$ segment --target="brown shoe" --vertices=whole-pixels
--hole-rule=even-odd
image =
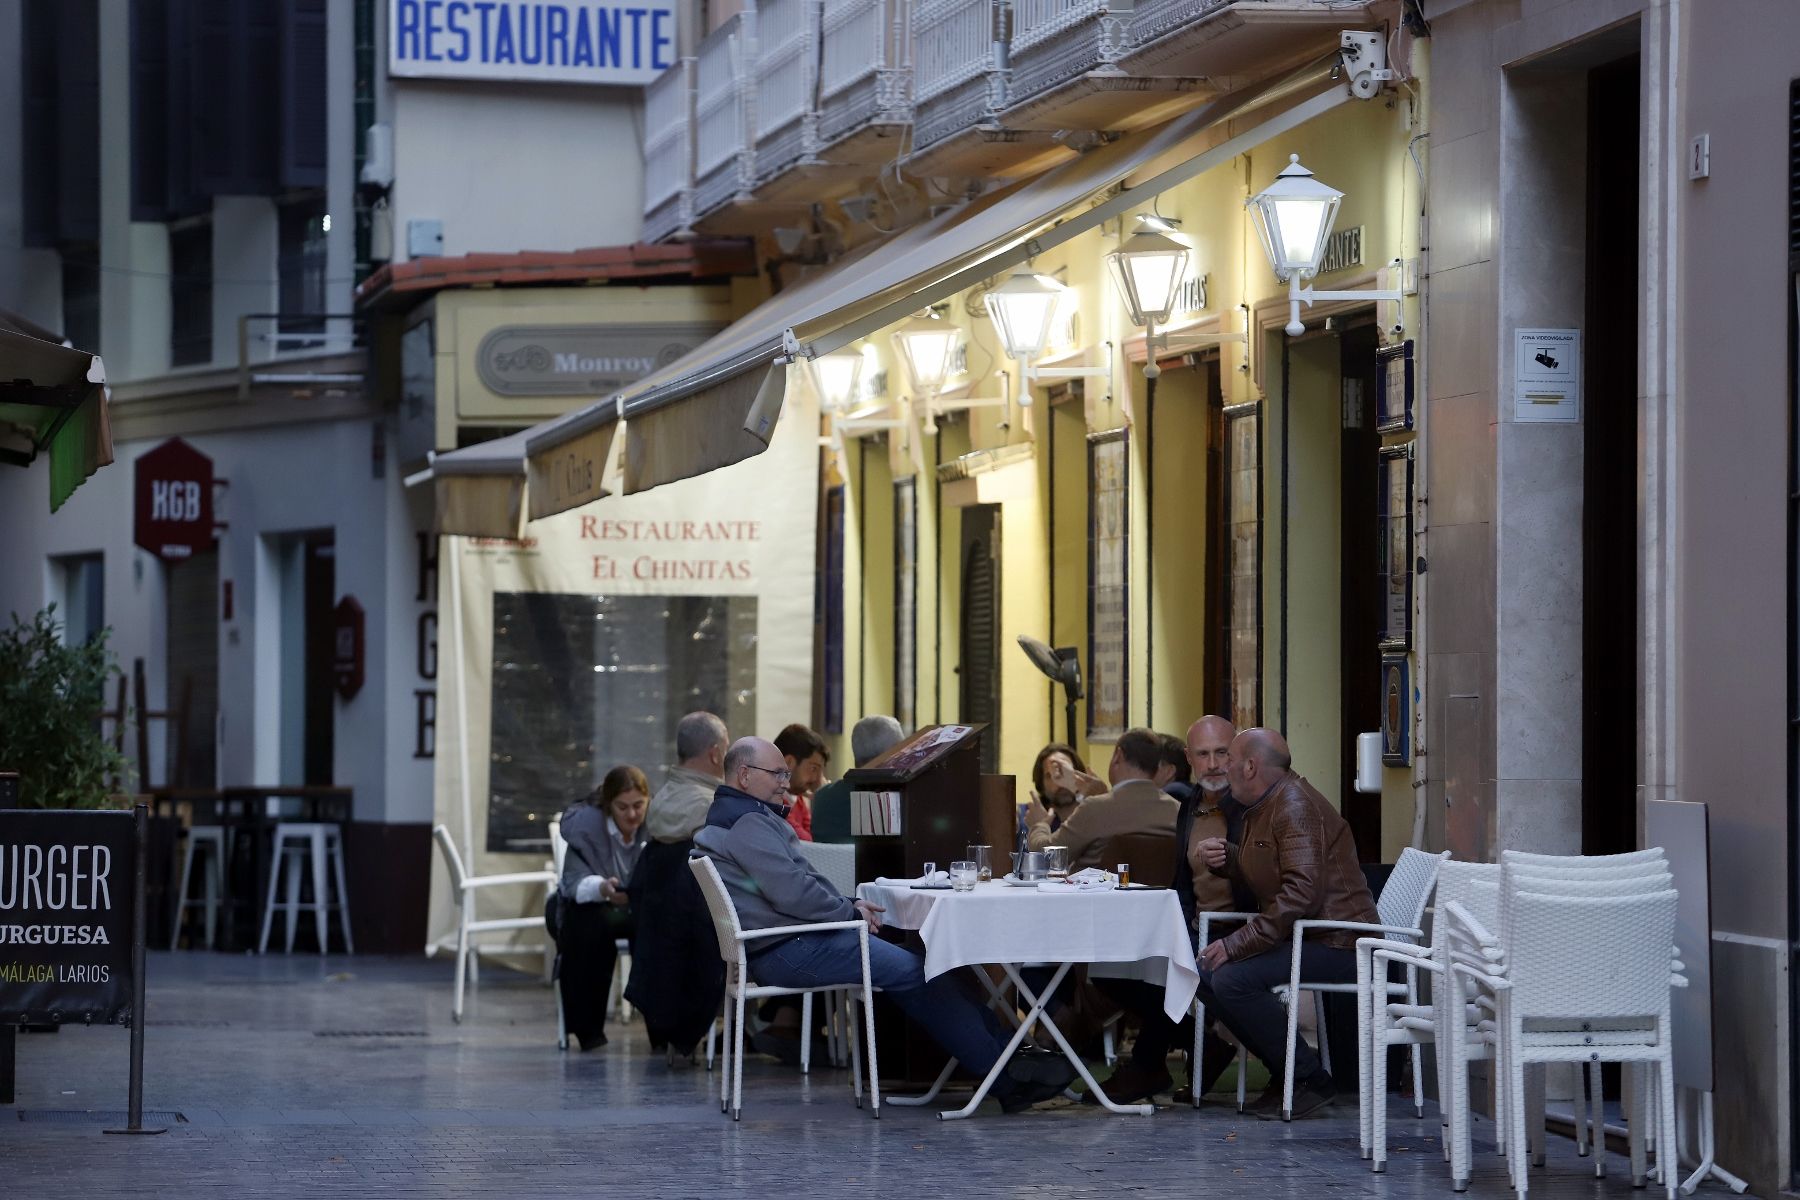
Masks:
[[[1280,1117],[1283,1095],[1283,1084],[1278,1077],[1272,1080],[1262,1093],[1244,1108],[1245,1113],[1261,1117],[1268,1116]]]

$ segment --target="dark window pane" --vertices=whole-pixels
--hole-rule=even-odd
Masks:
[[[62,250],[63,334],[75,347],[92,352],[99,351],[100,329],[100,272],[98,264],[98,246],[92,243],[68,243]]]
[[[212,267],[212,225],[208,219],[170,229],[171,363],[176,366],[210,362],[213,356]]]
[[[278,307],[284,318],[279,325],[281,335],[323,333],[326,307],[325,283],[327,246],[325,200],[321,192],[282,203],[278,210]],[[321,344],[319,339],[282,339],[279,350],[291,351]]]

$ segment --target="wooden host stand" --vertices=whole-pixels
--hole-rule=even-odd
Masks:
[[[988,844],[995,878],[1008,871],[1016,830],[1015,777],[980,773],[980,742],[984,725],[947,725],[925,727],[865,766],[851,770],[844,776],[852,789],[852,827],[858,882],[883,877],[918,877],[928,862],[945,871],[951,862],[963,859],[969,844]],[[877,1002],[878,1032],[883,1077],[927,1086],[942,1068],[946,1054],[885,1002]],[[885,806],[893,833],[866,833],[859,792],[896,793],[898,802]],[[885,933],[923,953],[916,934]]]

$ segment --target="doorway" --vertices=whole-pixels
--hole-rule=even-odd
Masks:
[[[995,504],[979,504],[962,509],[960,556],[962,567],[962,594],[960,640],[960,721],[987,726],[980,741],[982,772],[997,775],[1000,744],[999,664],[999,621],[1001,598],[999,565],[1000,507]]]
[[[331,529],[280,535],[270,539],[278,629],[276,766],[281,784],[329,785],[333,784],[335,699],[334,673],[335,536]]]
[[[1344,328],[1339,339],[1341,422],[1340,451],[1341,504],[1340,537],[1340,715],[1341,725],[1339,791],[1342,811],[1353,832],[1360,862],[1383,862],[1381,826],[1383,795],[1359,793],[1355,788],[1357,735],[1382,729],[1382,704],[1380,639],[1387,580],[1379,575],[1381,439],[1374,410],[1378,384],[1377,335],[1372,319]]]
[[[1638,645],[1634,595],[1638,577],[1637,448],[1638,319],[1635,305],[1617,303],[1617,296],[1636,295],[1639,246],[1639,57],[1634,54],[1588,71],[1588,104],[1583,445],[1582,802],[1582,852],[1593,856],[1636,849],[1637,711],[1627,699],[1638,694]]]
[[[168,709],[177,715],[167,723],[167,778],[171,786],[205,788],[217,786],[217,741],[219,634],[219,581],[217,548],[211,548],[170,564],[166,573],[167,620],[165,631]]]

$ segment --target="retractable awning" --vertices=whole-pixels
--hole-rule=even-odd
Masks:
[[[623,392],[525,432],[525,453],[534,470],[530,510],[535,518],[594,500],[601,468],[583,466],[576,478],[592,477],[593,489],[566,489],[558,497],[536,495],[537,465],[563,453],[576,462],[592,465],[580,442],[625,420],[624,491],[629,495],[760,454],[782,405],[787,363],[835,351],[1123,214],[1157,195],[1350,100],[1348,87],[1328,81],[1333,57],[1263,87],[1217,100],[1158,128],[1102,145],[1035,178],[996,190],[833,264],[832,268],[778,294],[681,359]],[[439,456],[442,465],[470,451]]]
[[[37,332],[21,320],[0,313],[0,462],[28,467],[43,452],[50,458],[50,508],[55,512],[81,483],[113,459],[103,363],[99,356],[65,346]]]

